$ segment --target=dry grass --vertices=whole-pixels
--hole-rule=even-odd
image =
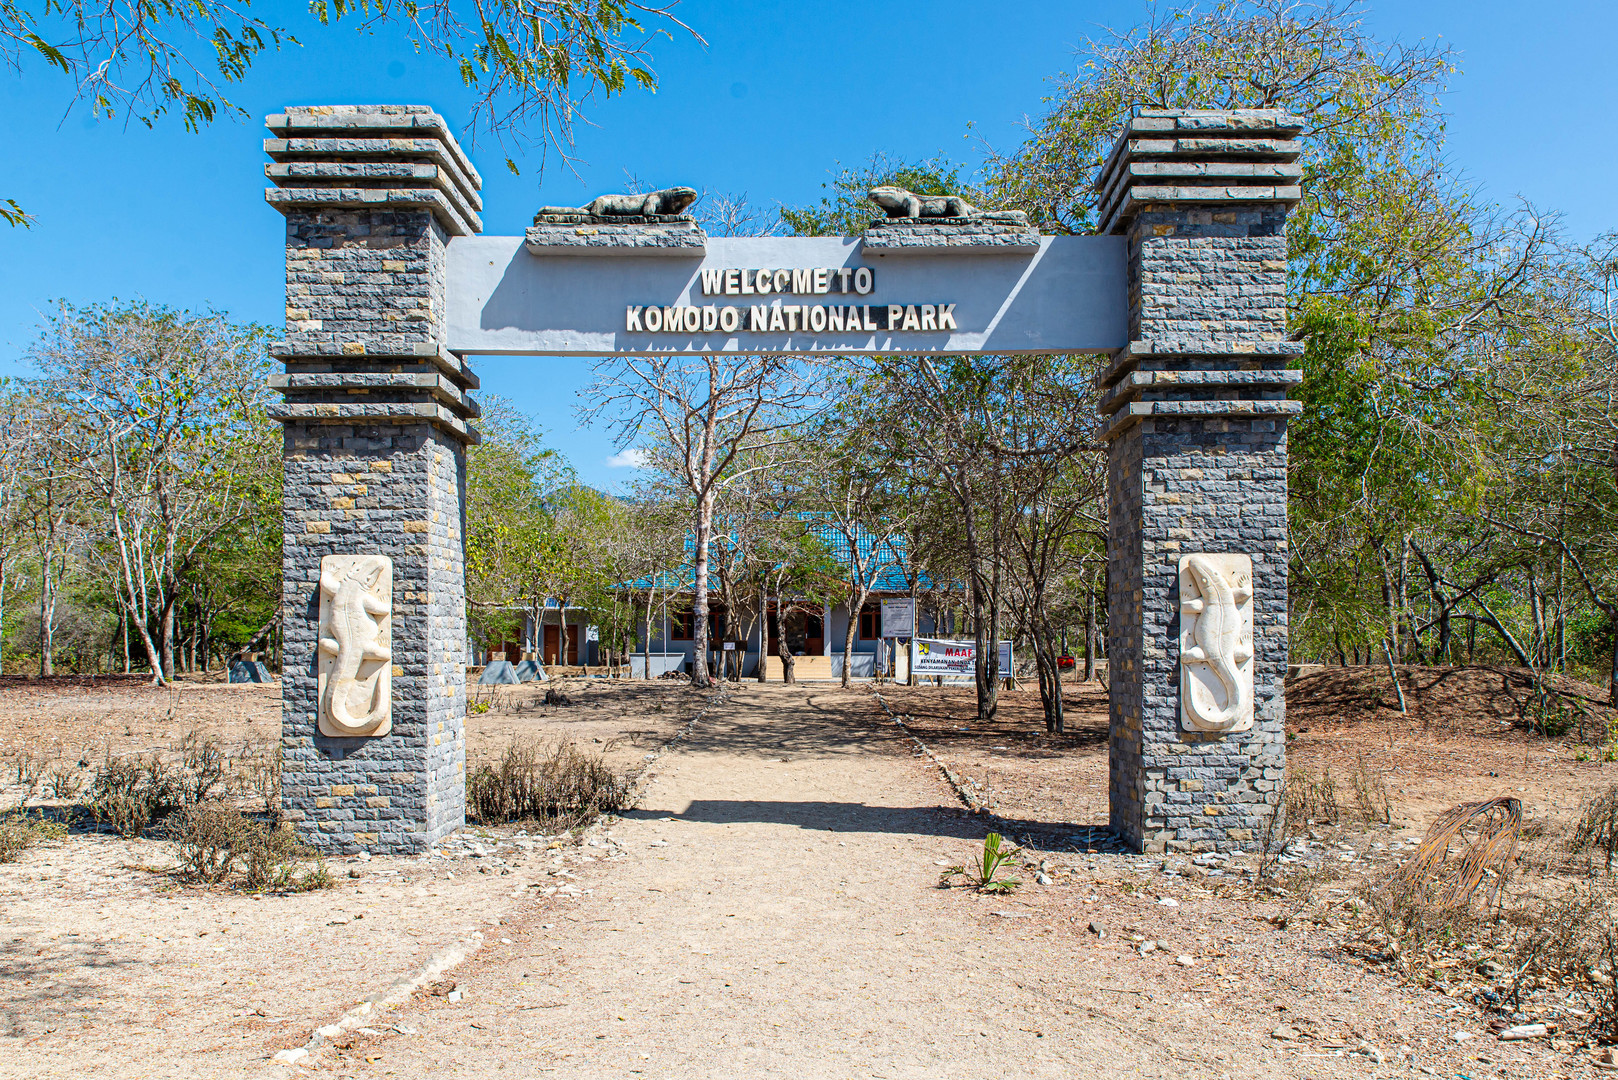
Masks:
[[[1614,785],[1605,792],[1586,801],[1568,839],[1568,846],[1573,852],[1585,854],[1589,868],[1593,870],[1592,857],[1598,855],[1602,858],[1602,867],[1605,873],[1612,874],[1618,852],[1618,785]]]
[[[564,829],[588,822],[603,813],[617,812],[627,805],[630,783],[611,769],[600,755],[580,749],[574,742],[561,740],[513,739],[496,762],[484,764],[467,777],[467,818],[478,823],[533,822],[547,828]]]
[[[66,835],[66,827],[40,815],[18,811],[0,817],[0,863],[14,862],[30,847],[43,841],[60,839]]]
[[[316,859],[314,866],[306,871],[299,864],[314,855],[298,843],[288,827],[246,815],[233,807],[211,802],[187,806],[168,823],[169,833],[179,846],[179,877],[190,883],[208,885],[234,884],[253,892],[299,892],[331,886],[332,880],[323,860]]]
[[[1326,764],[1317,776],[1304,767],[1296,766],[1289,769],[1284,794],[1285,816],[1296,826],[1306,824],[1337,825],[1352,821],[1364,824],[1386,824],[1391,822],[1391,804],[1385,780],[1380,773],[1369,768],[1361,755],[1347,781],[1347,800],[1339,798],[1342,789],[1330,766]]]

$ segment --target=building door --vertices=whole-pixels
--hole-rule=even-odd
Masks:
[[[544,628],[543,643],[543,661],[546,666],[555,666],[558,662],[559,640],[559,627],[547,624]]]
[[[806,637],[806,655],[821,655],[824,651],[824,637],[823,618],[818,614],[804,613]]]
[[[569,629],[567,652],[567,666],[577,666],[579,662],[579,648],[584,629],[582,625],[577,625]]]

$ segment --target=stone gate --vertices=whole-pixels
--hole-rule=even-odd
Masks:
[[[416,852],[464,824],[465,602],[463,575],[465,448],[476,439],[469,355],[597,356],[650,351],[847,353],[1110,353],[1101,401],[1109,461],[1109,622],[1112,828],[1140,850],[1254,847],[1278,806],[1284,763],[1284,676],[1287,660],[1286,428],[1300,347],[1285,338],[1286,214],[1299,197],[1297,119],[1271,112],[1144,111],[1121,136],[1100,176],[1102,227],[1091,237],[1041,237],[1016,213],[983,213],[961,201],[880,189],[872,195],[887,213],[858,237],[711,238],[686,214],[690,188],[541,210],[523,237],[482,237],[480,177],[436,112],[421,106],[295,107],[268,118],[268,201],[285,215],[287,315],[276,417],[285,425],[283,807],[304,840],[324,851]]]

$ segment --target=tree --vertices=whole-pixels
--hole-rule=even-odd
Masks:
[[[689,356],[678,354],[625,355],[598,363],[596,381],[587,392],[586,420],[608,418],[621,448],[637,446],[647,454],[647,467],[676,480],[693,502],[695,547],[693,580],[697,666],[692,675],[697,686],[709,685],[705,661],[708,652],[709,566],[715,503],[721,489],[760,465],[739,471],[732,468],[744,449],[760,455],[787,442],[789,431],[818,400],[809,369],[798,356],[766,354]]]
[[[808,458],[804,471],[806,503],[831,540],[832,555],[843,568],[842,593],[849,614],[844,637],[841,683],[846,688],[851,680],[853,646],[860,615],[870,594],[882,577],[901,566],[905,558],[900,546],[906,523],[906,507],[894,494],[897,477],[890,462],[875,452],[869,433],[849,409],[830,414],[829,421],[803,439]]]
[[[0,471],[0,663],[4,655],[5,603],[14,585],[12,571],[25,539],[26,519],[22,509],[28,469],[19,466],[28,459],[38,433],[31,422],[32,412],[28,396],[8,380],[0,380],[0,459],[11,464]]]
[[[26,356],[43,373],[30,387],[62,420],[51,435],[103,518],[92,557],[116,585],[119,603],[143,645],[156,683],[166,683],[173,673],[173,621],[179,575],[184,564],[212,538],[250,510],[246,478],[261,467],[265,429],[266,332],[260,327],[234,325],[220,312],[193,313],[139,303],[75,307],[62,303]]]
[[[537,563],[553,552],[555,538],[547,498],[575,482],[574,473],[557,451],[546,447],[530,419],[508,401],[495,395],[485,400],[478,427],[482,439],[467,454],[466,573],[468,623],[476,640],[485,644],[515,636],[518,629],[513,610],[529,606],[537,630],[543,611],[543,590],[534,584]]]
[[[366,30],[402,30],[413,49],[451,65],[476,96],[469,132],[488,131],[504,142],[532,143],[568,155],[581,106],[597,94],[610,98],[631,88],[656,89],[648,48],[653,39],[677,27],[702,40],[672,13],[677,1],[661,5],[609,0],[583,5],[565,0],[496,0],[470,5],[449,0],[313,0],[308,9],[315,27],[358,20]],[[227,0],[121,0],[95,5],[73,0],[27,8],[13,0],[0,0],[0,61],[20,73],[25,58],[41,60],[71,81],[70,102],[87,105],[95,117],[124,115],[148,126],[174,111],[192,132],[223,114],[247,115],[225,95],[230,84],[241,82],[265,52],[300,43],[292,32],[249,13],[248,5]],[[6,199],[0,218],[13,226],[29,224],[29,215]]]

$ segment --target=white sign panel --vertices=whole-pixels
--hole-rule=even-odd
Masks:
[[[520,237],[470,236],[454,238],[448,249],[447,348],[462,354],[606,355],[660,352],[704,354],[773,351],[817,353],[1066,353],[1112,351],[1128,343],[1127,246],[1123,236],[1042,237],[1036,251],[974,255],[909,255],[895,259],[865,252],[859,237],[710,237],[704,254],[688,257],[615,255],[609,258],[531,254]]]
[[[912,671],[917,675],[973,676],[975,672],[975,642],[925,639],[914,640]],[[1011,675],[1013,654],[1011,641],[1002,641],[999,646],[1000,676],[1005,677]]]
[[[915,635],[915,601],[908,598],[900,599],[885,599],[881,601],[881,636],[885,638],[909,638]]]

